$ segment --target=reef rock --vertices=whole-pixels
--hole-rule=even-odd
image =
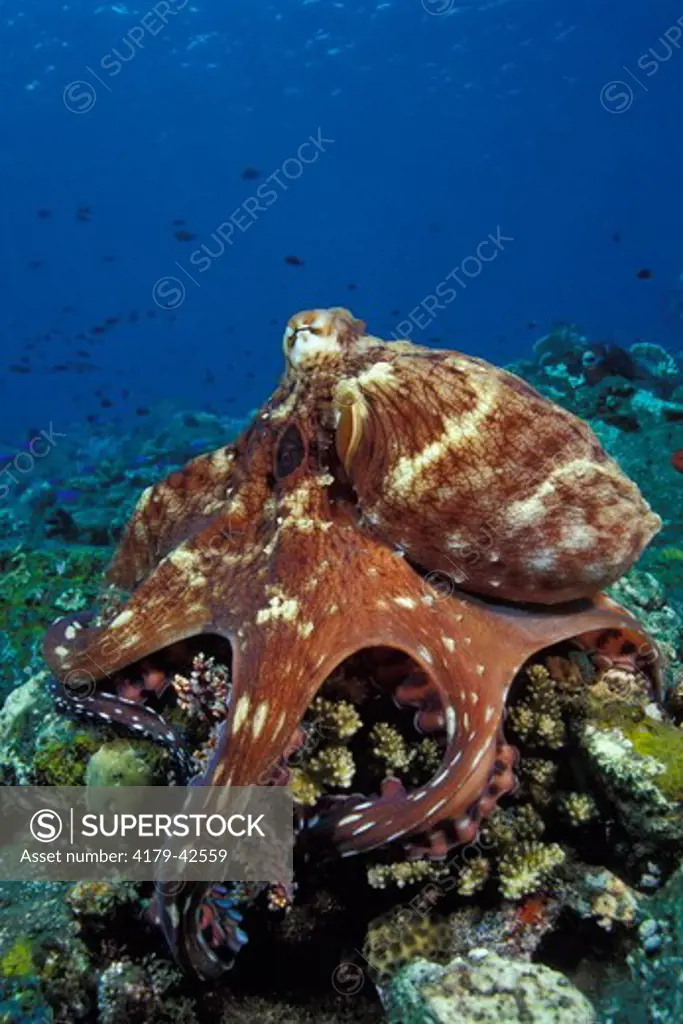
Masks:
[[[381,994],[391,1024],[501,1024],[577,1024],[590,1024],[596,1019],[592,1005],[563,975],[543,965],[508,959],[481,949],[470,951],[469,955],[455,957],[449,964],[442,966],[423,960],[414,961],[398,974]]]

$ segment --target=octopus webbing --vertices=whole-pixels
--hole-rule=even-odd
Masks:
[[[636,487],[607,455],[586,423],[553,404],[516,376],[474,357],[368,336],[364,324],[342,308],[303,312],[290,319],[284,335],[285,374],[273,395],[235,443],[201,456],[142,494],[110,569],[109,581],[131,595],[112,620],[96,626],[69,619],[58,620],[46,636],[45,657],[59,681],[81,672],[98,681],[113,677],[179,641],[207,634],[224,638],[232,649],[232,686],[229,713],[202,784],[246,786],[263,780],[287,747],[324,682],[344,660],[367,648],[400,652],[412,669],[396,686],[395,701],[416,708],[416,723],[445,730],[442,764],[430,781],[409,793],[397,779],[386,780],[381,792],[337,798],[316,810],[306,834],[324,836],[342,856],[361,853],[394,841],[437,858],[474,836],[482,819],[514,785],[515,750],[505,742],[502,726],[507,692],[522,664],[544,647],[572,638],[598,649],[604,637],[620,646],[653,677],[652,647],[633,617],[600,592],[629,569],[661,524]],[[101,696],[65,697],[73,712],[102,712]],[[200,972],[211,973],[194,935],[192,962]],[[129,701],[115,718],[124,724],[142,716]],[[175,913],[166,930],[191,929],[186,915]],[[163,720],[144,719],[162,742]],[[185,898],[198,928],[197,894]],[[107,717],[116,715],[114,698],[106,701]]]

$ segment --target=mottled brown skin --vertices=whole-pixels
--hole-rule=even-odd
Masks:
[[[184,638],[207,632],[228,638],[233,649],[233,695],[226,729],[204,781],[227,786],[255,783],[277,761],[325,678],[349,655],[369,647],[393,648],[411,657],[421,683],[404,700],[440,716],[449,737],[442,767],[429,784],[410,794],[391,782],[377,798],[350,797],[320,822],[342,854],[362,852],[400,838],[442,856],[451,844],[473,838],[481,819],[514,784],[514,752],[504,741],[501,728],[507,691],[520,666],[535,652],[561,640],[611,628],[642,648],[644,636],[630,615],[597,592],[630,568],[660,522],[584,423],[544,399],[515,376],[463,355],[367,337],[351,313],[337,309],[299,314],[290,321],[284,343],[287,370],[276,392],[236,444],[203,456],[142,495],[111,569],[110,581],[134,592],[121,613],[103,629],[75,628],[71,620],[56,623],[46,641],[46,657],[57,677],[86,670],[100,680]],[[513,600],[517,605],[491,604],[486,595]],[[459,589],[445,597],[444,578]]]

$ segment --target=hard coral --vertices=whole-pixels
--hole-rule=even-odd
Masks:
[[[428,917],[411,917],[407,922],[401,914],[391,914],[372,923],[368,930],[363,949],[363,953],[377,981],[385,981],[394,973],[417,957],[438,958],[447,949],[449,928],[446,922]]]
[[[534,747],[545,747],[549,749],[560,749],[566,741],[566,732],[556,685],[551,678],[548,669],[541,665],[533,665],[528,671],[528,681],[524,697],[509,710],[508,721],[513,732],[524,744]]]
[[[557,843],[545,844],[538,842],[525,842],[517,849],[505,853],[498,862],[498,872],[500,880],[500,890],[504,897],[516,899],[534,892],[546,883],[556,868],[566,860],[566,853]]]
[[[414,884],[425,879],[437,879],[445,877],[448,873],[448,869],[443,865],[427,860],[398,861],[391,864],[380,864],[369,867],[367,872],[368,882],[371,887],[377,889],[383,889],[392,884],[399,888]]]

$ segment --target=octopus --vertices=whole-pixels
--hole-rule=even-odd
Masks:
[[[526,660],[562,640],[629,658],[658,686],[656,650],[634,618],[601,591],[630,569],[661,524],[635,485],[605,452],[588,426],[512,374],[468,355],[369,336],[364,323],[342,308],[301,312],[290,320],[283,336],[285,371],[277,388],[236,442],[196,458],[142,494],[109,570],[109,583],[130,595],[113,616],[73,616],[56,621],[46,635],[45,652],[60,710],[120,724],[176,749],[182,740],[127,684],[122,697],[110,684],[179,642],[213,636],[231,647],[232,695],[201,785],[242,786],[268,781],[286,751],[294,749],[307,708],[325,682],[345,660],[368,650],[388,666],[384,676],[396,704],[413,709],[419,730],[444,734],[442,763],[429,781],[409,791],[396,778],[387,778],[379,791],[325,799],[307,821],[306,836],[345,858],[396,843],[411,856],[445,857],[450,849],[475,837],[481,822],[515,786],[515,749],[505,741],[503,726],[508,690]],[[219,939],[235,952],[245,939],[225,887],[195,884],[158,900],[158,916],[174,954],[204,978],[220,974]]]

